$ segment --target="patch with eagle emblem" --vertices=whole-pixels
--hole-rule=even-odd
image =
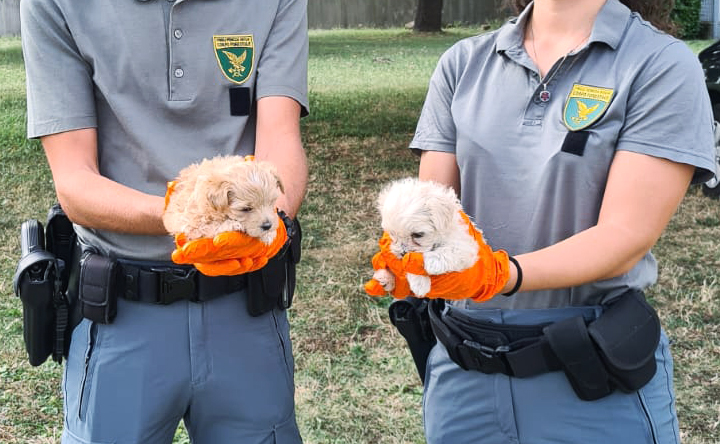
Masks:
[[[578,131],[586,128],[593,124],[603,115],[611,101],[614,94],[613,89],[578,84],[574,84],[572,89],[566,100],[563,117],[563,121],[566,127],[571,131]]]
[[[254,44],[252,35],[215,35],[213,38],[213,44],[217,60],[220,68],[226,78],[235,83],[240,84],[244,83],[249,77],[252,72],[254,63]]]

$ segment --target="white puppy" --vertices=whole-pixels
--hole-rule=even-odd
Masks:
[[[184,233],[188,240],[204,237],[213,237],[219,233],[227,231],[242,231],[268,245],[274,240],[278,223],[276,202],[283,190],[282,184],[272,163],[260,161],[249,161],[240,156],[219,156],[187,167],[180,171],[163,217],[165,228],[172,234]]]
[[[454,191],[450,188],[434,182],[424,181],[414,178],[406,178],[392,182],[382,190],[378,198],[378,207],[381,217],[383,230],[388,233],[392,241],[391,252],[400,259],[408,252],[419,252],[423,254],[424,267],[428,275],[436,275],[468,269],[478,260],[478,247],[460,213],[462,207]],[[418,297],[424,297],[430,290],[431,282],[428,276],[407,273],[407,278],[411,291]],[[393,275],[385,268],[376,271],[373,277],[381,284],[386,291],[391,291],[395,285]]]

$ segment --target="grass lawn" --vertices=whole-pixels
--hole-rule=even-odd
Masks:
[[[296,362],[296,396],[298,421],[306,443],[423,443],[420,406],[422,390],[406,345],[387,320],[388,300],[366,298],[361,285],[371,274],[370,260],[380,233],[374,203],[376,192],[388,180],[417,173],[417,159],[406,149],[419,114],[430,75],[440,54],[458,39],[477,33],[477,29],[452,29],[440,36],[416,36],[406,30],[312,31],[309,72],[311,116],[303,120],[303,135],[311,166],[310,189],[301,213],[304,235],[304,249],[294,307],[289,311]],[[62,426],[61,368],[49,362],[35,369],[25,361],[20,304],[13,294],[12,277],[19,252],[19,225],[30,216],[43,220],[54,196],[51,178],[39,144],[25,140],[25,104],[24,77],[19,39],[0,37],[0,261],[0,444],[57,443]],[[703,197],[697,187],[692,188],[654,251],[660,262],[660,282],[648,292],[673,342],[680,425],[684,444],[712,444],[720,441],[720,203]],[[175,443],[189,443],[185,430],[179,427]],[[697,52],[710,42],[687,42]]]

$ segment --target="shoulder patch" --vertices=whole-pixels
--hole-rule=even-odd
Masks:
[[[563,117],[563,121],[566,127],[571,131],[576,131],[584,129],[596,122],[603,115],[615,94],[613,89],[578,84],[574,84],[572,89],[566,100]]]
[[[213,45],[217,61],[222,72],[227,79],[235,83],[240,84],[244,83],[249,77],[254,67],[254,43],[252,35],[213,35]]]

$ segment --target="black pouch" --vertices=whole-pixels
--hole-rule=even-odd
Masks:
[[[654,355],[659,343],[661,330],[660,321],[656,312],[647,302],[642,291],[632,290],[625,293],[612,302],[599,318],[588,325],[587,329],[588,333],[598,347],[602,359],[613,383],[621,390],[625,392],[633,392],[644,386],[654,375],[656,371],[656,361]]]
[[[275,308],[286,309],[291,306],[294,293],[296,277],[296,265],[300,258],[301,229],[298,220],[291,220],[282,213],[281,218],[285,224],[289,240],[275,256],[262,268],[247,274],[247,308],[250,316],[259,316]]]
[[[66,215],[59,204],[54,204],[48,212],[46,227],[46,249],[64,264],[61,274],[61,291],[66,292],[69,281],[69,276],[74,256],[73,255],[76,239],[76,235],[72,223]]]
[[[103,324],[111,324],[117,313],[117,300],[115,291],[116,271],[116,264],[114,260],[91,252],[84,253],[80,262],[80,278],[78,302],[83,317],[95,322]]]
[[[565,375],[579,398],[588,401],[597,400],[610,394],[613,390],[608,373],[588,333],[586,325],[582,316],[577,316],[553,323],[544,329],[544,333],[553,351],[561,362]]]
[[[391,322],[405,339],[408,345],[420,378],[423,383],[425,378],[427,359],[431,350],[437,341],[430,324],[428,309],[429,300],[411,297],[399,300],[395,300],[388,309]]]

